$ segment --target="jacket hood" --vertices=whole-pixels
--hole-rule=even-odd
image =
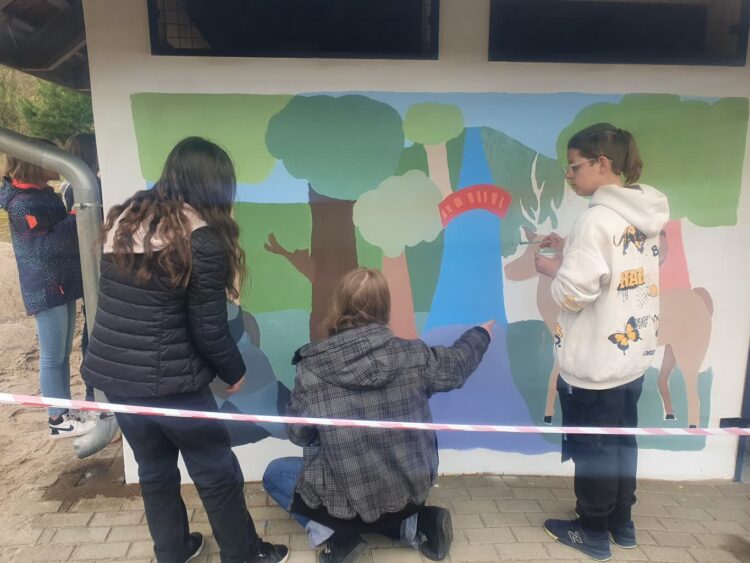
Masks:
[[[388,327],[376,323],[364,326],[345,330],[326,339],[305,345],[296,352],[292,364],[301,364],[310,372],[333,385],[352,389],[377,388],[384,386],[395,374],[397,370],[389,369],[385,352],[389,344],[395,337]]]
[[[184,204],[183,211],[187,219],[187,224],[183,225],[185,236],[189,237],[194,230],[208,226],[195,209],[188,204]],[[146,218],[133,233],[133,254],[144,254],[144,240],[148,230],[147,225],[150,219]],[[125,209],[115,221],[112,227],[107,233],[103,251],[106,255],[114,252],[114,238],[119,226],[121,219],[128,213],[129,209]],[[164,249],[167,242],[161,235],[160,229],[158,229],[150,241],[154,252],[157,252]]]
[[[638,184],[621,187],[614,185],[601,186],[593,195],[589,207],[600,205],[608,208],[616,212],[632,225],[649,237],[658,235],[670,217],[669,207],[667,197],[661,192],[646,184]]]

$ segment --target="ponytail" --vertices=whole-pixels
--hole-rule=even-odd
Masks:
[[[626,184],[633,184],[638,181],[642,173],[643,163],[634,137],[630,132],[619,129],[617,131],[623,142],[626,146],[625,154],[623,162],[621,172],[624,176]]]
[[[615,174],[623,175],[626,184],[632,184],[638,181],[642,173],[643,163],[634,137],[627,131],[620,129],[609,123],[598,123],[583,130],[574,135],[568,143],[568,149],[578,149],[583,157],[592,159],[604,156],[612,162],[612,169]]]

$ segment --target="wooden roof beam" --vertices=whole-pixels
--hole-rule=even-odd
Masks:
[[[48,71],[53,70],[84,47],[86,43],[84,18],[81,2],[79,1],[66,9],[62,10],[44,26],[25,39],[19,47],[17,67],[27,71]]]

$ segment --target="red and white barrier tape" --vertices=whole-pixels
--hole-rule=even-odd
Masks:
[[[106,411],[130,414],[187,418],[214,419],[228,421],[298,424],[325,426],[356,427],[395,429],[475,432],[562,434],[584,434],[662,436],[750,436],[750,429],[740,428],[633,428],[591,427],[521,426],[436,423],[404,422],[337,419],[227,413],[151,407],[38,397],[34,396],[0,393],[0,404],[22,405],[32,407],[50,407],[98,411]]]

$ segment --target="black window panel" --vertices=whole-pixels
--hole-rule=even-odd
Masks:
[[[744,66],[746,61],[748,32],[748,0],[708,0],[703,2],[582,0],[492,0],[489,58],[494,61],[514,61],[705,65],[721,65]],[[709,2],[727,3],[720,7],[708,6]]]
[[[438,54],[438,0],[148,0],[152,54],[177,55],[287,57],[436,59]]]

